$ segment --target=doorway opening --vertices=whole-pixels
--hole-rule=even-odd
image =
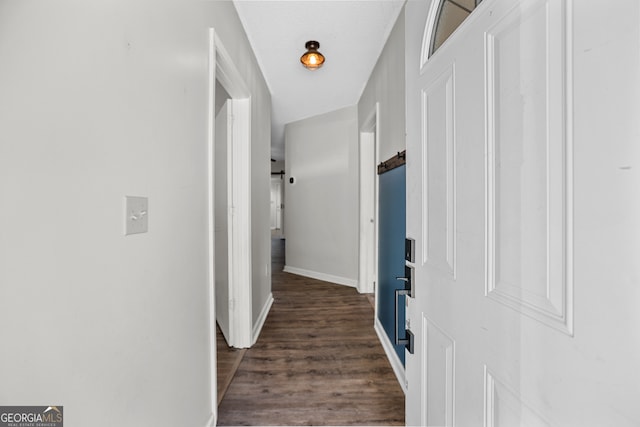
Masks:
[[[282,173],[278,174],[272,172],[271,177],[270,196],[271,209],[270,213],[271,219],[270,227],[272,236],[283,238],[284,236],[283,227],[284,219],[283,221],[284,183],[284,177]]]
[[[251,226],[250,161],[251,157],[250,128],[251,94],[241,75],[213,29],[209,30],[209,91],[208,95],[209,115],[207,151],[208,155],[208,210],[209,318],[211,401],[211,416],[208,425],[215,425],[217,420],[218,389],[217,356],[217,324],[222,331],[228,347],[247,348],[252,345],[251,268]]]
[[[376,166],[378,162],[378,140],[379,131],[378,127],[379,105],[377,102],[375,108],[364,122],[360,132],[360,209],[359,228],[360,232],[359,247],[359,269],[358,292],[363,293],[374,294],[375,300],[377,275],[377,250],[378,244],[377,227],[377,217],[378,195]]]

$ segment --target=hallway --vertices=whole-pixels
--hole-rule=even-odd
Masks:
[[[275,301],[257,343],[247,351],[219,407],[218,425],[404,425],[404,395],[390,366],[373,328],[373,309],[367,297],[357,293],[355,289],[281,272],[284,265],[284,240],[272,239],[273,294]]]

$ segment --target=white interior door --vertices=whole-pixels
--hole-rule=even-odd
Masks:
[[[409,71],[407,99],[408,129],[407,151],[413,154],[407,168],[407,233],[416,240],[415,293],[409,303],[408,323],[416,338],[414,355],[407,354],[407,424],[435,426],[640,426],[640,327],[639,302],[640,252],[640,145],[637,141],[639,109],[639,4],[634,1],[581,2],[566,0],[486,0],[428,62],[421,58],[422,70]],[[424,29],[408,25],[408,37],[423,37]],[[410,2],[408,12],[425,5]]]
[[[214,212],[215,224],[214,228],[215,236],[215,286],[216,320],[228,344],[232,345],[231,329],[230,325],[232,321],[229,304],[230,296],[230,277],[231,259],[229,226],[231,222],[229,217],[230,209],[229,171],[230,167],[231,122],[229,110],[232,103],[226,102],[217,115],[215,129],[214,183],[215,187],[215,199]]]
[[[276,208],[276,230],[282,230],[283,226],[283,204],[284,196],[283,198],[284,188],[284,182],[283,177],[281,174],[277,181],[277,185]]]
[[[376,233],[377,229],[376,216],[376,181],[377,177],[376,166],[376,141],[375,132],[361,132],[360,137],[360,208],[359,279],[358,289],[360,293],[374,293],[377,271],[377,244]]]
[[[277,193],[278,189],[277,188],[278,184],[272,176],[271,180],[270,191],[270,229],[274,231],[277,227],[277,209],[276,211],[277,203]]]
[[[282,195],[283,181],[281,176],[273,177],[272,175],[271,180],[271,230],[280,230],[282,227]]]

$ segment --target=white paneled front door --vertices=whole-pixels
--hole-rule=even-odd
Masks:
[[[601,2],[558,0],[485,0],[432,58],[420,57],[420,70],[407,70],[408,161],[407,166],[407,234],[416,241],[414,298],[409,301],[408,323],[416,338],[414,355],[406,354],[407,424],[435,426],[598,426],[640,425],[640,314],[640,192],[638,126],[639,5],[635,2],[620,0]],[[408,20],[406,37],[430,36]],[[428,2],[408,2],[408,16],[428,6]]]

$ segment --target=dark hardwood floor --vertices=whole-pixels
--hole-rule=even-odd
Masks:
[[[273,264],[273,293],[275,301],[257,343],[246,352],[219,406],[218,425],[404,425],[404,395],[390,366],[373,328],[373,309],[366,295],[358,294],[355,289],[281,272],[284,262],[284,241],[275,238],[272,242]]]
[[[246,351],[246,349],[238,349],[227,346],[224,336],[219,327],[216,327],[217,345],[217,403],[219,405],[235,374],[239,366]]]

